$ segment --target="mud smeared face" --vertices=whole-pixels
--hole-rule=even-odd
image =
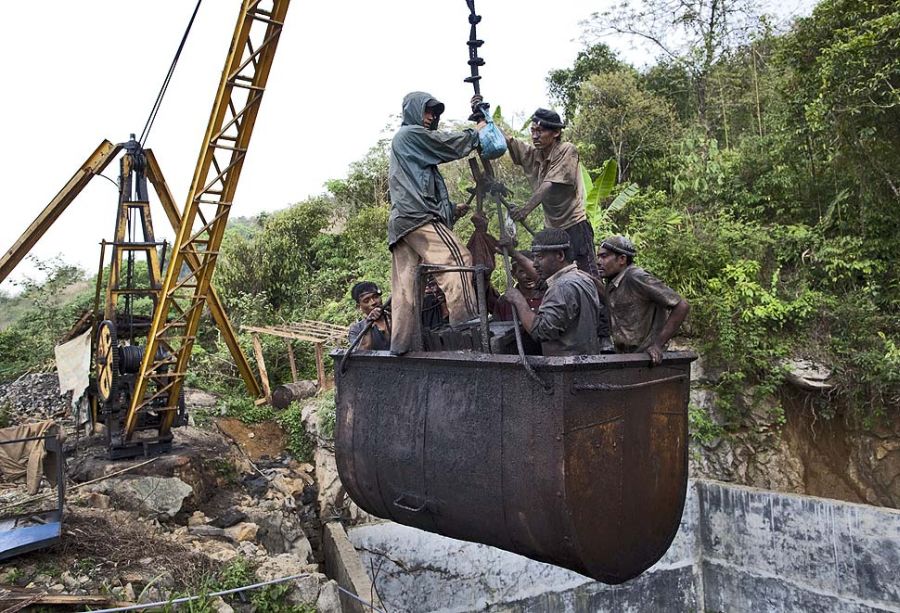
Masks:
[[[597,253],[597,264],[600,275],[604,278],[613,278],[627,267],[627,260],[626,256],[618,254],[603,247],[600,247]]]
[[[531,127],[531,133],[532,143],[535,148],[539,150],[549,150],[552,145],[560,136],[561,130],[550,128],[543,126],[538,122],[534,122]]]
[[[382,307],[382,303],[381,294],[374,292],[368,292],[361,295],[358,303],[358,307],[363,314],[364,315],[368,315],[373,309]]]
[[[533,263],[536,271],[540,276],[541,279],[546,280],[565,266],[566,262],[564,252],[560,250],[554,250],[552,251],[535,251]]]

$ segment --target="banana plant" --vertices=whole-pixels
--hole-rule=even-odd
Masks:
[[[604,162],[597,177],[593,178],[583,164],[579,164],[584,188],[586,211],[590,222],[594,229],[606,228],[612,225],[610,214],[622,210],[628,202],[639,190],[637,184],[631,183],[624,188],[609,205],[605,207],[601,204],[611,193],[616,183],[617,173],[617,165],[615,159],[611,158]]]

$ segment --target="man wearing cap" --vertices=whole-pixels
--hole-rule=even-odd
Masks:
[[[514,164],[521,166],[532,189],[532,196],[525,205],[511,211],[510,216],[516,221],[523,221],[539,204],[543,207],[545,227],[563,229],[568,234],[578,268],[594,277],[599,278],[594,247],[594,232],[587,217],[577,149],[573,144],[561,142],[561,135],[565,124],[555,111],[539,108],[534,113],[531,119],[531,145],[506,135],[507,145],[510,157]],[[603,350],[607,352],[612,350],[609,338],[609,319],[605,304],[601,302],[600,322],[598,332]],[[473,105],[481,102],[480,97],[476,96],[472,100]]]
[[[365,330],[367,325],[371,322],[371,326],[359,344],[358,349],[385,350],[390,349],[391,327],[391,318],[382,305],[381,292],[376,284],[370,281],[362,281],[355,284],[351,290],[351,294],[364,318],[350,326],[348,332],[348,342],[352,345]]]
[[[541,304],[536,313],[532,311],[529,304],[517,288],[509,288],[505,294],[506,300],[514,306],[523,326],[532,338],[541,343],[543,356],[594,355],[600,353],[600,343],[597,332],[600,308],[600,301],[593,278],[579,269],[574,262],[574,254],[566,231],[555,228],[549,228],[537,233],[533,239],[534,268],[547,285]]]
[[[624,236],[616,235],[603,241],[598,250],[598,265],[601,275],[606,281],[606,296],[609,308],[612,337],[616,350],[621,353],[648,353],[654,366],[661,363],[666,345],[685,319],[689,310],[689,304],[676,292],[645,270],[632,264],[637,251],[632,242]]]
[[[449,133],[436,131],[440,116],[444,110],[444,105],[426,92],[413,92],[403,97],[402,124],[391,143],[389,178],[391,209],[388,224],[388,241],[392,256],[392,296],[393,328],[391,340],[391,353],[402,354],[410,350],[416,325],[414,286],[417,267],[423,263],[448,266],[472,266],[471,255],[451,229],[457,218],[465,213],[465,207],[455,207],[450,201],[446,186],[437,165],[466,157],[479,144],[478,133],[486,124],[483,120],[473,129]],[[445,296],[451,325],[464,322],[472,318],[477,309],[471,274],[462,272],[435,273],[436,279]]]
[[[594,249],[594,233],[586,214],[577,148],[571,143],[561,142],[562,129],[566,126],[557,112],[539,107],[532,116],[531,131],[531,145],[506,135],[508,150],[513,163],[522,167],[532,189],[532,196],[525,205],[512,211],[510,215],[516,221],[522,221],[539,205],[543,207],[545,227],[564,229],[568,234],[579,269],[597,277],[597,270]]]

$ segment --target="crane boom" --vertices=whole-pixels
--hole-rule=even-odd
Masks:
[[[119,151],[121,147],[104,139],[78,170],[10,249],[0,259],[0,283],[5,279],[71,203],[74,199],[94,176],[102,172]]]
[[[165,395],[168,399],[159,432],[161,438],[167,435],[175,416],[175,411],[213,273],[236,189],[290,0],[244,0],[215,99],[182,219],[147,342],[125,426],[126,440],[133,436],[140,412],[155,410],[152,403]],[[199,267],[187,266],[188,260],[197,260]]]

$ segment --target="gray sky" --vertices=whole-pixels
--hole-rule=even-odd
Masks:
[[[464,0],[315,1],[292,1],[231,214],[245,216],[278,209],[323,191],[325,180],[344,177],[349,163],[362,157],[393,122],[405,92],[427,90],[447,104],[446,119],[465,119],[472,88],[461,80],[467,75],[468,12]],[[4,146],[0,148],[0,200],[4,213],[0,231],[0,254],[6,251],[104,138],[119,143],[140,132],[195,4],[195,0],[47,0],[41,3],[5,3],[0,28],[0,53],[6,58],[0,114],[4,119]],[[490,102],[501,105],[506,116],[523,115],[548,104],[545,77],[551,69],[570,66],[581,46],[579,22],[612,1],[477,0],[476,6],[483,19],[478,34],[485,41],[482,91]],[[153,149],[179,206],[185,199],[240,4],[238,0],[204,1],[147,144]],[[31,252],[40,259],[58,255],[92,273],[99,262],[99,240],[112,238],[117,194],[112,184],[97,176]],[[153,211],[157,237],[171,240],[174,234],[155,201]],[[611,41],[637,63],[647,55]],[[32,272],[24,261],[11,278]],[[118,165],[113,162],[104,174],[115,179]],[[15,292],[8,279],[1,288]]]

